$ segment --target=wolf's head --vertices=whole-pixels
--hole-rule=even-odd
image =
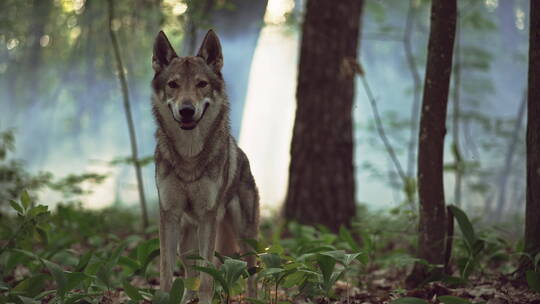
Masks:
[[[152,64],[155,74],[152,84],[154,92],[154,109],[165,120],[177,125],[181,130],[192,130],[205,120],[212,121],[224,107],[226,102],[224,95],[224,84],[221,69],[223,65],[223,58],[219,39],[213,30],[209,30],[196,56],[179,57],[175,52],[165,34],[161,30],[155,40],[152,60]]]

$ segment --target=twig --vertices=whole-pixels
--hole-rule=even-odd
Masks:
[[[420,106],[420,98],[422,83],[419,73],[417,69],[417,64],[413,54],[411,42],[412,34],[412,28],[414,24],[415,13],[414,4],[415,0],[410,0],[406,21],[403,43],[407,61],[413,80],[414,90],[413,103],[411,109],[411,130],[408,149],[407,172],[408,176],[414,176],[415,158],[415,152],[417,148],[418,129]]]
[[[134,164],[136,175],[138,189],[142,212],[143,228],[145,230],[148,226],[148,217],[142,176],[140,164],[138,160],[137,143],[129,99],[127,81],[116,35],[113,29],[114,11],[114,7],[113,0],[108,0],[109,12],[109,32],[115,57],[117,64],[117,70],[123,97],[123,101],[129,133],[131,146],[132,156],[134,160]]]
[[[364,73],[357,73],[359,74],[367,96],[370,102],[373,114],[378,132],[393,163],[404,185],[407,183],[407,176],[404,171],[389,140],[385,133],[384,129],[377,106],[376,100],[373,95]]]

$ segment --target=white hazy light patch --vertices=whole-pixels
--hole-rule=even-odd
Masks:
[[[487,8],[490,12],[494,12],[495,10],[498,6],[498,0],[485,0],[485,4]]]
[[[50,41],[50,36],[48,35],[43,35],[40,39],[40,45],[43,47],[47,47],[49,45]]]
[[[175,4],[172,10],[173,15],[178,16],[184,14],[187,10],[188,6],[184,3],[180,2],[180,3]]]
[[[187,11],[188,7],[188,6],[184,1],[178,0],[164,0],[163,3],[166,9],[170,9],[173,16],[179,16],[183,14]]]
[[[282,27],[276,26],[267,26],[262,29],[254,56],[250,73],[250,78],[239,141],[240,147],[246,152],[260,193],[262,213],[266,215],[270,211],[279,207],[283,201],[286,194],[288,170],[290,158],[289,152],[296,106],[294,93],[296,88],[298,40],[296,36],[286,33]]]
[[[9,40],[6,46],[8,50],[11,50],[17,47],[19,43],[19,40],[14,38]]]
[[[525,14],[522,8],[517,8],[515,13],[516,17],[515,26],[520,30],[524,30],[525,26]]]
[[[269,24],[278,24],[286,22],[286,14],[290,12],[294,7],[294,0],[269,0],[267,6],[266,13],[265,11],[264,21]]]

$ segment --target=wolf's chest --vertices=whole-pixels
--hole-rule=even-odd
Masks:
[[[237,151],[230,151],[225,160],[218,165],[209,166],[201,177],[193,181],[187,182],[178,174],[177,170],[166,169],[166,166],[157,163],[157,171],[156,180],[160,201],[160,207],[163,211],[170,212],[179,217],[187,216],[191,219],[195,221],[210,212],[213,213],[222,214],[226,205],[234,191],[237,171]]]

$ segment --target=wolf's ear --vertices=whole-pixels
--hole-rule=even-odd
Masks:
[[[154,43],[153,55],[152,60],[152,66],[155,72],[158,73],[170,63],[173,58],[178,57],[174,50],[164,32],[160,31],[157,36]]]
[[[198,52],[196,56],[202,57],[206,62],[213,70],[216,74],[220,75],[220,72],[223,65],[223,59],[220,42],[218,37],[213,30],[209,30],[206,35]]]

